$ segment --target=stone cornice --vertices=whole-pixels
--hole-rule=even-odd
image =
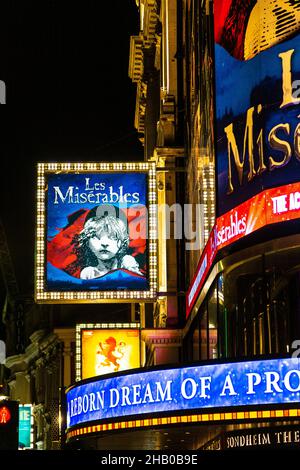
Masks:
[[[175,159],[180,157],[184,157],[185,155],[185,149],[182,147],[156,147],[154,150],[153,156],[152,160],[154,160],[157,166],[167,167],[168,163],[174,163]]]
[[[171,345],[174,346],[181,346],[182,338],[182,329],[171,329],[163,328],[161,329],[146,329],[142,330],[141,335],[142,339],[146,344],[148,346],[154,345],[166,346],[166,347]]]
[[[144,140],[143,136],[145,129],[145,115],[147,91],[147,81],[153,70],[158,64],[157,59],[158,55],[156,46],[159,39],[157,32],[157,27],[159,20],[160,1],[156,0],[139,0],[136,2],[138,7],[142,5],[143,9],[140,11],[141,15],[141,30],[138,36],[131,36],[130,41],[129,70],[129,76],[133,82],[137,84],[135,119],[135,127],[141,135],[140,140],[143,144]],[[149,59],[149,50],[150,52],[150,62]]]
[[[45,337],[45,333],[43,330],[39,330],[30,336],[31,344],[26,348],[25,353],[18,355],[8,357],[6,360],[5,366],[11,370],[12,374],[18,372],[27,370],[29,364],[33,361],[39,362],[41,358],[41,355],[44,355],[54,348],[55,348],[58,343],[58,339],[56,335],[52,333],[48,334],[47,333]]]
[[[146,0],[142,3],[144,3],[145,7],[144,12],[143,31],[145,47],[150,47],[156,40],[156,30],[157,24],[159,17],[159,8],[157,0]]]
[[[144,134],[145,124],[145,116],[146,106],[147,88],[147,84],[141,81],[138,84],[137,89],[136,100],[135,121],[135,127],[140,134]]]
[[[142,79],[144,70],[143,58],[144,58],[143,50],[144,40],[141,32],[139,36],[131,36],[130,41],[130,47],[129,66],[129,70],[128,72],[129,76],[134,83],[138,83]]]
[[[27,365],[24,356],[24,354],[22,354],[18,355],[10,356],[6,358],[5,367],[11,369],[15,368],[13,367],[18,367],[20,371],[21,370],[26,370]]]
[[[55,327],[54,332],[61,341],[66,342],[75,342],[76,340],[76,334],[75,327],[73,328],[56,328]]]

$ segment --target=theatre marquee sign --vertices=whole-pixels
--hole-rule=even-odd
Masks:
[[[127,302],[152,301],[156,298],[157,283],[156,214],[156,174],[155,165],[151,162],[121,163],[89,162],[84,163],[38,163],[35,274],[35,299],[37,303],[68,303]]]
[[[245,406],[258,405],[286,404],[293,405],[300,403],[300,359],[280,359],[206,365],[202,366],[160,370],[148,371],[86,381],[72,387],[67,392],[67,428],[86,423],[110,419],[128,419],[133,416],[151,414],[152,416],[181,411],[217,409]]]

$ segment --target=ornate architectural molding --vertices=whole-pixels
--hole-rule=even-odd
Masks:
[[[174,159],[180,157],[184,157],[185,155],[185,149],[182,147],[156,147],[154,151],[153,158],[153,159],[156,163],[157,166],[164,166],[167,164],[166,163],[170,162],[174,163]]]
[[[176,363],[178,360],[180,350],[182,346],[182,330],[175,330],[164,328],[159,329],[151,330],[142,330],[142,339],[145,343],[146,355],[146,359],[145,366],[151,366],[161,364],[172,363]]]
[[[143,31],[145,47],[150,47],[156,40],[156,31],[157,25],[159,18],[159,12],[160,6],[158,5],[158,1],[154,0],[145,0],[140,3],[144,4]]]
[[[52,356],[56,354],[57,347],[59,343],[56,334],[48,334],[43,330],[39,330],[30,336],[31,344],[28,346],[23,354],[11,356],[6,359],[6,367],[11,370],[12,375],[18,372],[26,371],[31,363],[35,362],[39,366],[44,365],[52,359]]]
[[[163,328],[161,329],[143,329],[141,333],[141,339],[145,342],[147,346],[154,344],[158,345],[156,344],[167,346],[171,345],[176,346],[181,346],[182,338],[182,330],[178,329],[171,329]]]
[[[11,356],[7,358],[6,359],[5,365],[7,368],[12,370],[16,368],[19,370],[26,370],[27,366],[27,364],[26,362],[23,354],[19,354],[21,355],[17,355]]]
[[[129,76],[134,83],[138,83],[142,79],[144,70],[143,57],[143,50],[144,40],[141,32],[139,36],[131,36],[130,41],[130,47],[129,70]]]
[[[137,84],[135,119],[135,127],[141,136],[140,141],[144,143],[143,135],[145,130],[145,116],[147,93],[147,82],[151,73],[151,69],[155,67],[159,69],[160,65],[158,60],[159,52],[157,48],[158,42],[160,50],[160,37],[158,33],[160,5],[160,1],[156,0],[140,0],[136,2],[140,10],[140,26],[141,30],[139,36],[131,36],[130,41],[129,70],[129,76],[133,82]]]
[[[156,358],[157,350],[161,350],[170,351],[170,350],[177,351],[182,345],[182,330],[177,329],[177,330],[163,328],[161,329],[154,329],[156,330],[148,329],[142,330],[142,339],[145,343],[147,351],[147,360],[146,365],[150,366],[156,363]]]
[[[158,300],[157,299],[154,310],[154,326],[157,328],[164,328],[166,327],[167,317],[167,311],[166,298],[162,298]]]
[[[143,135],[144,134],[145,126],[145,118],[146,106],[147,88],[147,84],[141,81],[138,83],[137,90],[136,100],[135,121],[135,127],[139,133]],[[142,137],[141,140],[143,144],[144,139]]]
[[[55,327],[54,332],[61,341],[64,342],[68,343],[75,342],[76,340],[76,334],[75,327],[73,328],[56,328]]]

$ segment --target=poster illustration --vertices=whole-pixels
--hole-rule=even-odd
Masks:
[[[98,329],[81,329],[81,379],[117,372],[134,368],[140,367],[140,354],[139,329]]]
[[[79,302],[119,300],[134,301],[154,298],[156,291],[156,216],[155,167],[151,164],[139,162],[135,163],[38,163],[38,194],[36,250],[36,302]]]
[[[264,190],[300,180],[300,2],[292,0],[214,0],[216,112],[216,161],[217,183],[217,217],[225,213]]]
[[[98,289],[102,290],[119,289],[146,289],[148,285],[147,276],[146,204],[147,195],[146,174],[113,173],[99,174],[56,174],[48,176],[47,222],[47,286],[53,290],[68,289]],[[139,233],[132,233],[135,229]]]

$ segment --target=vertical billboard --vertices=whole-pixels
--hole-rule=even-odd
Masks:
[[[156,288],[156,190],[155,167],[153,163],[41,163],[38,167],[37,222],[36,251],[36,302],[47,302],[67,303],[75,302],[127,301],[154,300]]]
[[[32,409],[32,405],[29,404],[25,405],[19,405],[19,450],[29,449],[33,447],[33,422]]]
[[[293,0],[214,0],[216,108],[216,165],[218,185],[217,190],[217,216],[222,215],[264,190],[275,187],[300,181],[300,2]]]
[[[130,324],[83,324],[77,325],[76,334],[76,379],[79,380],[136,368],[140,367],[140,335],[139,324],[132,323]]]

